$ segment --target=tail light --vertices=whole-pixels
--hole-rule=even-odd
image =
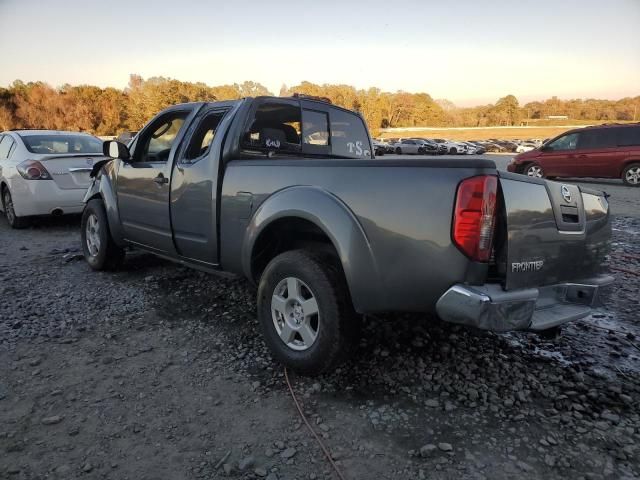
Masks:
[[[17,165],[17,169],[20,175],[24,178],[28,180],[51,180],[52,178],[48,171],[46,169],[39,161],[31,160],[27,160]]]
[[[497,177],[493,176],[478,176],[464,180],[459,184],[457,192],[452,233],[454,243],[466,255],[473,260],[481,262],[487,262],[491,255],[496,213]]]

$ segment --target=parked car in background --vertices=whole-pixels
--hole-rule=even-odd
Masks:
[[[626,184],[632,186],[640,186],[640,123],[592,126],[568,131],[549,141],[538,149],[517,155],[508,166],[509,171],[528,175],[534,177],[581,177],[620,178]]]
[[[429,154],[437,154],[438,152],[438,144],[435,143],[428,139],[422,138],[413,138],[413,140],[420,142],[424,149],[424,153]]]
[[[460,143],[451,141],[444,139],[433,139],[433,141],[446,147],[446,153],[453,154],[461,154],[466,153],[467,146]]]
[[[526,142],[522,142],[522,143],[517,144],[516,151],[516,153],[522,153],[527,152],[533,150],[538,147],[534,144]]]
[[[387,147],[384,143],[377,140],[372,140],[372,142],[374,150],[374,154],[377,156],[384,156]]]
[[[124,144],[129,144],[138,132],[136,131],[124,131],[126,132],[121,132],[116,138],[115,140],[120,142]]]
[[[395,145],[395,153],[399,155],[404,154],[422,154],[426,153],[425,148],[422,142],[417,140],[411,139],[404,139]]]
[[[58,215],[80,213],[83,208],[82,198],[90,182],[89,174],[95,162],[104,158],[101,140],[89,134],[62,131],[42,130],[16,130],[0,133],[0,191],[1,199],[0,206],[12,228],[22,228],[28,225],[30,217],[41,215]]]
[[[607,201],[603,193],[496,170],[495,162],[477,158],[388,160],[373,158],[368,130],[361,115],[324,102],[301,98],[259,97],[224,102],[180,104],[160,112],[141,131],[130,147],[114,141],[104,143],[111,158],[93,168],[94,179],[86,194],[81,231],[84,256],[91,269],[103,270],[119,266],[129,244],[198,270],[244,277],[256,285],[257,314],[265,342],[275,358],[288,367],[309,375],[331,370],[350,353],[359,339],[359,315],[393,311],[436,313],[445,321],[491,330],[547,330],[589,315],[601,289],[614,280],[603,272],[611,234]],[[571,224],[559,210],[566,205],[575,210],[580,222]],[[572,195],[570,202],[560,194],[565,187]],[[302,125],[300,133],[291,124]]]

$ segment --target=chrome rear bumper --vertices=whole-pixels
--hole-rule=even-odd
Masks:
[[[454,285],[441,296],[436,305],[437,313],[443,320],[493,331],[528,330],[540,331],[555,327],[569,321],[580,319],[588,315],[593,307],[599,305],[599,297],[603,287],[610,285],[614,280],[612,276],[603,275],[574,283],[566,283],[535,288],[507,291],[497,284],[488,284],[481,286]]]

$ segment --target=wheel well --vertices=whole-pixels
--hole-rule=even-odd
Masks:
[[[619,176],[622,175],[625,170],[632,165],[636,164],[639,165],[640,165],[640,159],[637,159],[633,158],[635,159],[630,159],[626,161],[625,162],[622,166],[621,170],[620,168]]]
[[[6,183],[3,181],[4,182],[0,183],[0,205],[4,211],[4,195],[5,189],[7,189],[8,188]]]
[[[311,249],[329,254],[335,261],[342,272],[342,267],[337,250],[325,232],[312,222],[298,217],[286,217],[274,221],[264,229],[256,240],[251,255],[251,269],[253,280],[257,283],[268,263],[276,256],[286,251],[298,249]]]

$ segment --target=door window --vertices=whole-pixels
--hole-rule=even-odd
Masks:
[[[303,142],[308,145],[325,146],[329,146],[329,123],[327,114],[328,113],[310,110],[303,110]]]
[[[599,129],[586,129],[580,133],[579,145],[579,149],[600,149],[616,147],[616,137],[615,130],[611,128],[603,128]]]
[[[207,155],[219,124],[227,111],[215,111],[207,114],[198,125],[191,138],[182,163],[193,163],[199,159]]]
[[[253,118],[243,137],[243,147],[248,150],[267,152],[271,154],[295,153],[300,152],[301,144],[300,138],[301,126],[301,115],[299,103],[294,101],[280,100],[261,103],[256,110]]]
[[[189,112],[172,112],[161,118],[144,131],[138,142],[134,155],[134,161],[139,162],[162,163],[167,162],[171,150]]]
[[[552,148],[554,151],[558,151],[575,150],[577,146],[579,134],[576,132],[561,137],[551,142],[548,146]]]

